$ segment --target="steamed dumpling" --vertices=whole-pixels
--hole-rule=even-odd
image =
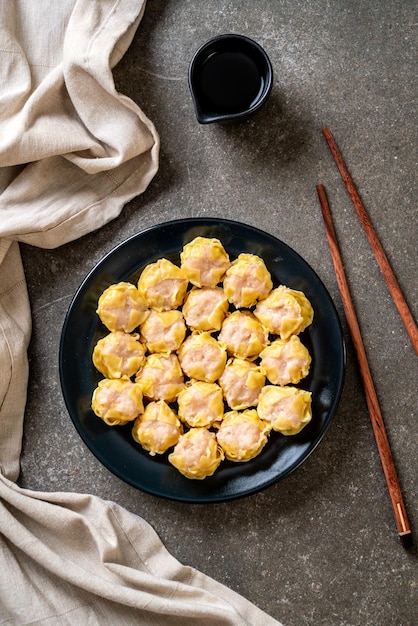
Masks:
[[[267,442],[268,438],[267,434],[271,427],[260,419],[255,409],[249,409],[242,412],[232,411],[226,413],[216,435],[218,442],[223,450],[227,459],[236,462],[248,461],[259,454]]]
[[[164,453],[170,448],[177,444],[179,438],[183,431],[181,423],[173,409],[164,401],[161,400],[156,402],[150,402],[146,407],[143,414],[138,417],[135,421],[132,430],[132,435],[134,439],[138,443],[153,456]]]
[[[212,331],[220,330],[224,319],[228,311],[229,305],[228,300],[223,289],[219,287],[204,287],[202,288],[193,288],[188,294],[182,309],[183,314],[188,327],[193,330]]]
[[[174,310],[160,311],[152,310],[140,329],[142,339],[150,352],[168,353],[177,350],[185,338],[186,332],[186,325],[182,313],[178,310]]]
[[[139,335],[134,333],[130,334],[120,331],[115,331],[110,333],[98,341],[94,348],[92,357],[93,363],[97,370],[103,374],[106,378],[130,378],[138,371],[145,360],[146,347],[138,340]]]
[[[236,308],[247,307],[252,307],[258,300],[266,297],[272,289],[273,285],[270,273],[267,269],[264,262],[259,256],[253,254],[241,253],[232,263],[231,267],[227,271],[223,283],[223,288],[228,299]]]
[[[181,366],[185,374],[190,378],[212,383],[216,381],[222,373],[226,364],[227,356],[225,349],[209,332],[196,332],[189,336],[180,347],[178,351],[178,355]]]
[[[181,420],[190,427],[210,427],[214,422],[221,421],[223,417],[224,411],[223,393],[221,387],[215,383],[210,383],[202,381],[191,381],[180,393],[177,399],[178,405],[178,414]]]
[[[240,410],[257,405],[260,392],[265,383],[265,376],[257,365],[247,360],[235,358],[228,361],[223,372],[218,381],[223,391],[224,398],[231,409]]]
[[[173,451],[168,458],[169,462],[181,473],[187,478],[201,480],[214,474],[219,465],[224,458],[224,455],[217,442],[215,434],[206,428],[193,428],[181,436]]]
[[[297,335],[292,335],[289,339],[285,340],[279,339],[275,340],[260,353],[260,369],[267,377],[272,384],[279,385],[296,384],[308,375],[311,361],[311,357],[308,350],[302,343]]]
[[[230,265],[229,257],[222,244],[217,238],[208,238],[199,236],[184,246],[180,255],[181,267],[184,272],[191,283],[199,287],[215,287],[223,278],[227,269]]]
[[[250,311],[245,311],[237,310],[230,314],[224,321],[218,337],[218,341],[225,346],[228,353],[232,356],[244,359],[255,359],[259,354],[268,344],[268,332]]]
[[[295,387],[283,387],[271,385],[267,385],[262,390],[259,397],[259,401],[257,409],[261,419],[268,422],[274,430],[286,435],[294,435],[298,433],[310,422],[312,417],[311,408],[311,392],[306,391]]]
[[[136,328],[145,320],[149,313],[147,302],[134,285],[126,282],[119,282],[119,283],[111,285],[102,293],[98,301],[98,306],[96,311],[102,322],[110,331],[122,330],[128,333],[132,332]]]
[[[309,301],[302,292],[281,285],[275,289],[263,300],[258,303],[255,308],[254,313],[257,318],[270,332],[279,335],[281,339],[287,339],[292,335],[301,333],[306,327],[310,325],[313,319],[313,310]]]
[[[161,311],[178,308],[182,305],[185,297],[188,285],[188,281],[182,269],[167,259],[162,258],[157,261],[149,264],[145,267],[140,276],[138,282],[138,291],[146,300],[151,308]]]
[[[174,353],[167,355],[152,353],[146,357],[145,364],[136,376],[136,382],[140,387],[145,397],[150,400],[164,400],[167,402],[174,402],[180,392],[184,387],[184,376],[177,357]]]
[[[93,393],[91,406],[94,413],[110,426],[122,425],[134,420],[144,411],[142,391],[140,387],[136,384],[129,380],[121,379],[104,379],[99,382]]]

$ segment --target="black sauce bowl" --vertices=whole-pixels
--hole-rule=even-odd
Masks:
[[[224,34],[215,37],[206,42],[195,52],[189,66],[188,80],[197,119],[199,123],[204,124],[215,122],[225,122],[242,121],[257,112],[263,105],[271,92],[273,81],[273,70],[271,62],[263,48],[256,42],[246,36],[234,34]]]

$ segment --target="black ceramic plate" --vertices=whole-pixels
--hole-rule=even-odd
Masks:
[[[203,503],[227,501],[249,495],[264,489],[294,471],[318,445],[329,425],[339,401],[343,384],[345,364],[345,350],[340,323],[330,296],[318,276],[300,256],[280,240],[248,225],[226,220],[197,218],[168,222],[134,235],[105,256],[88,275],[78,290],[69,308],[63,327],[60,348],[60,373],[63,395],[71,418],[82,439],[93,454],[114,474],[129,484],[155,496],[191,503]],[[142,269],[163,256],[179,264],[179,253],[184,245],[198,235],[219,238],[232,259],[244,251],[262,256],[276,284],[283,284],[304,292],[313,305],[314,321],[300,337],[312,355],[311,372],[300,386],[312,392],[313,421],[298,435],[286,438],[274,432],[260,455],[247,463],[223,462],[214,475],[201,481],[185,479],[164,457],[151,457],[131,437],[131,426],[109,427],[93,413],[90,407],[92,393],[101,377],[92,364],[92,353],[97,340],[107,333],[95,312],[99,296],[108,285],[121,281],[136,282]]]

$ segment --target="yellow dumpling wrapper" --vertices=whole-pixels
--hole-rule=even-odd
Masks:
[[[248,409],[242,412],[236,411],[231,411],[226,413],[222,422],[216,434],[217,440],[224,452],[227,460],[238,462],[248,461],[258,455],[264,447],[268,440],[268,434],[270,430],[270,426],[265,422],[260,419],[255,409]]]
[[[184,303],[182,310],[184,317],[189,328],[193,330],[210,331],[216,331],[220,329],[228,311],[229,303],[224,291],[221,287],[204,287],[200,288],[194,287],[188,294]]]
[[[94,348],[92,358],[94,366],[107,378],[130,378],[138,371],[145,360],[146,347],[138,340],[139,335],[134,333],[130,334],[120,331],[115,331],[110,333],[98,341]]]
[[[199,236],[184,246],[180,254],[181,266],[187,277],[192,284],[201,287],[205,286],[210,287],[215,287],[223,278],[230,265],[229,256],[225,250],[220,240],[213,238],[208,238]]]
[[[297,301],[301,308],[301,312],[303,319],[303,323],[300,332],[304,330],[312,323],[314,315],[313,309],[311,303],[302,291],[295,290],[291,290],[292,295]]]
[[[135,380],[141,389],[144,396],[150,400],[164,400],[167,402],[174,402],[180,392],[184,387],[184,377],[180,364],[176,355],[172,353],[167,355],[156,353],[152,353],[146,357],[145,364],[137,374]]]
[[[181,420],[190,427],[210,427],[214,422],[223,420],[224,408],[223,395],[221,387],[215,383],[210,383],[202,381],[191,381],[180,393],[177,399],[178,405],[178,414]]]
[[[227,356],[225,348],[208,332],[194,332],[183,342],[178,351],[178,355],[181,366],[184,372],[189,378],[212,383],[216,381],[222,373],[226,364]]]
[[[230,314],[224,321],[218,337],[219,344],[224,345],[229,355],[244,359],[253,359],[257,358],[259,354],[268,344],[268,333],[260,321],[249,311],[245,311],[237,310]]]
[[[308,375],[311,362],[311,357],[308,350],[302,343],[297,335],[292,335],[288,340],[279,339],[275,340],[260,353],[260,369],[267,377],[272,384],[279,385],[296,384]]]
[[[104,421],[107,425],[112,426],[122,425],[134,420],[144,411],[142,391],[138,385],[129,380],[121,379],[104,379],[99,382],[93,393],[91,407],[94,413]]]
[[[145,320],[149,313],[148,304],[144,298],[133,284],[126,282],[121,282],[109,286],[100,296],[98,302],[98,306],[96,311],[104,325],[111,331],[122,330],[128,333],[132,332],[136,328]]]
[[[224,458],[224,454],[217,442],[215,434],[206,428],[191,428],[188,432],[180,436],[179,441],[174,448],[173,452],[168,457],[169,462],[182,474],[187,478],[201,480],[208,476],[212,476]]]
[[[257,405],[260,392],[265,383],[265,376],[257,365],[247,360],[235,358],[228,361],[224,370],[218,382],[222,389],[225,400],[230,408],[236,410],[241,410]]]
[[[309,301],[302,292],[281,285],[272,290],[268,296],[257,304],[254,311],[255,315],[270,332],[279,335],[281,339],[287,339],[292,335],[301,333],[306,327],[310,325],[313,319],[313,310]]]
[[[143,414],[138,417],[133,424],[132,433],[134,440],[138,443],[153,456],[164,453],[170,448],[176,445],[183,430],[181,423],[173,409],[164,401],[161,400],[156,402],[152,402],[147,405]]]
[[[152,310],[140,329],[142,339],[150,352],[169,353],[177,350],[185,338],[186,332],[186,325],[182,313],[178,310],[174,310],[160,311]]]
[[[162,258],[157,261],[146,266],[139,277],[138,284],[138,291],[146,300],[150,307],[160,311],[179,308],[182,305],[187,291],[188,284],[188,280],[183,270],[166,258]]]
[[[312,419],[311,406],[311,392],[294,387],[289,386],[285,387],[270,385],[266,385],[261,391],[257,408],[260,418],[271,424],[273,430],[277,431],[285,435],[294,435],[299,433]]]
[[[267,269],[263,259],[256,255],[247,253],[242,253],[233,261],[231,266],[227,271],[223,281],[223,288],[228,299],[236,308],[251,307],[260,299],[264,299],[269,294],[273,287],[271,275]]]

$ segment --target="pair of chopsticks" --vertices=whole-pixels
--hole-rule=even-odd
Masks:
[[[412,535],[392,455],[383,420],[356,314],[346,277],[325,189],[322,184],[317,184],[317,191],[333,263],[346,317],[358,362],[373,430],[395,517],[399,537],[404,547],[411,547],[413,543]],[[416,353],[418,354],[418,329],[380,242],[333,136],[329,128],[323,128],[322,131],[362,225],[388,286],[390,292],[403,321]]]

